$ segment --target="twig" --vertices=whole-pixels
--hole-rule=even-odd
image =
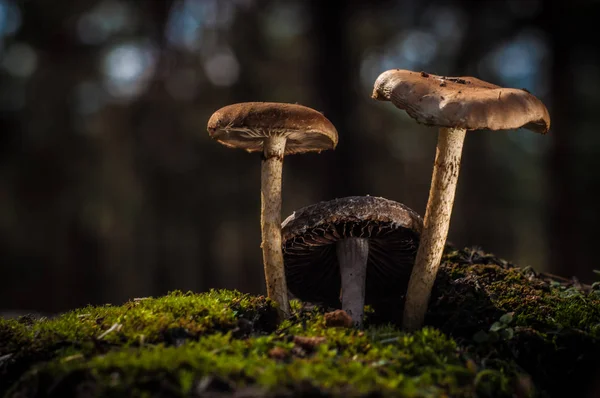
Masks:
[[[122,324],[116,323],[114,323],[110,328],[97,337],[98,340],[102,339],[111,332],[120,330],[122,326]]]

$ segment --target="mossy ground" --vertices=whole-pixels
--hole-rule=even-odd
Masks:
[[[325,326],[324,309],[293,303],[293,317],[277,326],[275,309],[267,299],[229,291],[215,291],[199,294],[174,292],[164,297],[129,301],[121,306],[86,307],[51,319],[20,318],[15,320],[0,320],[0,395],[25,397],[50,396],[294,396],[359,396],[472,397],[581,396],[590,389],[599,369],[600,347],[600,290],[589,287],[573,286],[543,277],[530,270],[517,268],[492,256],[470,249],[458,250],[448,249],[433,293],[427,319],[428,327],[414,334],[404,334],[393,326],[377,324],[379,314],[395,310],[396,306],[377,308],[370,318],[370,325],[363,331]]]

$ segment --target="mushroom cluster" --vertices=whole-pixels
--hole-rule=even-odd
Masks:
[[[354,196],[311,205],[297,211],[281,223],[281,187],[283,158],[287,155],[335,149],[338,139],[337,130],[326,117],[314,109],[295,104],[256,102],[233,104],[220,109],[213,114],[208,123],[208,134],[223,145],[262,153],[261,193],[261,222],[263,261],[268,296],[277,303],[281,320],[290,315],[288,288],[297,298],[344,309],[358,327],[363,323],[364,304],[376,303],[379,297],[393,298],[401,310],[405,298],[402,325],[408,332],[420,328],[423,324],[432,287],[436,277],[448,233],[466,131],[474,130],[502,130],[524,128],[543,134],[550,129],[550,117],[544,104],[526,90],[500,87],[473,77],[446,77],[422,72],[394,69],[382,73],[375,82],[372,98],[389,101],[420,123],[440,128],[428,202],[423,221],[414,211],[399,203],[383,198]]]

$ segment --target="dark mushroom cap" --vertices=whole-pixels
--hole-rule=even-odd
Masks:
[[[419,123],[443,127],[456,127],[471,130],[485,129],[494,130],[516,129],[522,127],[543,134],[550,129],[550,116],[544,104],[537,98],[523,89],[504,88],[473,77],[447,77],[421,72],[395,69],[384,72],[375,81],[372,98],[379,100],[390,101],[397,107],[404,110]]]
[[[295,104],[260,102],[249,102],[229,105],[217,110],[209,120],[207,128],[210,136],[225,146],[244,149],[249,152],[262,152],[264,139],[274,136],[285,136],[287,139],[285,151],[285,155],[309,152],[319,152],[323,150],[334,149],[338,141],[338,135],[334,126],[324,115],[313,109],[300,105]]]
[[[385,295],[397,297],[404,296],[414,261],[422,225],[422,219],[418,214],[403,204],[379,197],[363,196],[352,196],[314,204],[296,211],[282,223],[284,260],[288,289],[301,300],[324,304],[330,307],[339,307],[339,300],[341,281],[339,264],[337,259],[335,242],[344,238],[357,237],[369,239],[369,253],[367,267],[366,304],[374,304]]]

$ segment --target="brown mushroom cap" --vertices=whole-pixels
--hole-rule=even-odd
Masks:
[[[418,214],[403,204],[379,197],[363,196],[352,196],[314,204],[296,211],[282,223],[284,262],[288,289],[301,300],[324,304],[330,307],[339,307],[339,300],[341,281],[335,242],[348,237],[369,238],[369,252],[367,264],[366,303],[371,305],[380,300],[382,294],[394,297],[404,297],[419,241],[419,235],[422,228],[422,219]]]
[[[390,101],[397,107],[404,110],[419,123],[442,127],[456,127],[471,130],[485,129],[494,130],[516,129],[522,127],[543,134],[550,129],[550,116],[545,106],[539,99],[522,89],[505,88],[471,77],[447,77],[421,72],[396,69],[384,72],[377,78],[372,95],[373,99]]]
[[[229,105],[217,110],[209,120],[207,128],[210,136],[225,146],[244,149],[249,152],[262,152],[264,139],[274,136],[283,136],[287,137],[285,155],[312,152],[319,152],[323,150],[334,149],[338,141],[338,134],[332,123],[322,114],[315,110],[304,106],[295,104],[260,102],[249,102]]]

